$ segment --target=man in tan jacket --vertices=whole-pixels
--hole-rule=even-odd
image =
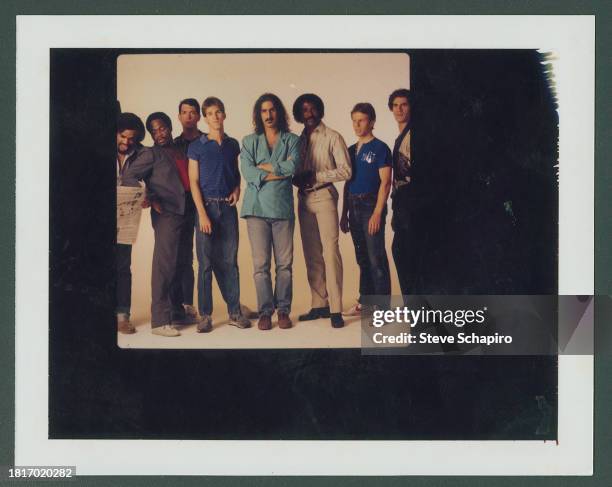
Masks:
[[[339,237],[338,194],[333,182],[350,180],[352,173],[350,159],[345,142],[340,134],[323,123],[324,105],[320,97],[314,94],[303,94],[295,100],[293,107],[293,114],[296,121],[304,124],[305,128],[301,135],[301,146],[303,153],[301,168],[294,178],[294,184],[299,188],[298,213],[308,279],[312,295],[312,309],[298,318],[301,321],[330,317],[332,327],[341,328],[344,324],[341,313],[342,309],[342,296],[343,270],[338,241]]]

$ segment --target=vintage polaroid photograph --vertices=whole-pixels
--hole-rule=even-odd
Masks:
[[[593,363],[591,302],[575,295],[593,296],[593,137],[594,25],[592,17],[283,17],[278,29],[261,31],[267,17],[116,17],[105,34],[92,26],[90,17],[18,17],[17,230],[18,245],[16,462],[25,465],[75,465],[82,475],[543,475],[589,475],[592,471]],[[305,22],[317,24],[318,38],[308,42],[290,35]],[[49,129],[36,145],[26,136],[33,122]],[[36,219],[40,239],[28,237],[19,229]],[[50,306],[44,310],[28,307],[25,292]],[[109,455],[89,456],[103,444]],[[581,346],[566,347],[581,331]],[[48,206],[33,206],[34,195]]]

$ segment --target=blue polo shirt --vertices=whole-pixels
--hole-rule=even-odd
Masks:
[[[352,177],[348,183],[350,194],[360,194],[378,192],[380,184],[379,168],[392,165],[392,153],[389,147],[379,139],[375,138],[362,146],[357,154],[356,152],[357,144],[352,145],[348,149],[352,165]]]
[[[236,162],[241,150],[237,140],[225,135],[220,146],[216,141],[208,139],[208,135],[204,134],[189,144],[187,152],[188,158],[199,162],[199,185],[204,198],[226,198],[240,183],[240,175]]]

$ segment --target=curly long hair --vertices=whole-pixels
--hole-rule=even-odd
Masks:
[[[128,112],[124,112],[118,115],[116,126],[117,133],[123,132],[125,130],[134,130],[136,133],[136,142],[139,143],[143,140],[145,133],[145,128],[141,119],[136,115],[132,113]]]
[[[256,133],[261,135],[264,131],[264,127],[261,115],[261,108],[263,103],[267,101],[271,102],[276,110],[278,122],[277,126],[280,132],[289,132],[289,124],[287,112],[282,102],[279,97],[271,93],[265,93],[259,97],[255,103],[253,109],[253,125]]]

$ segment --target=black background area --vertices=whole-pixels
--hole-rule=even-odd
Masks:
[[[317,439],[556,439],[557,357],[470,357],[361,356],[360,350],[123,350],[118,348],[114,310],[115,174],[116,56],[134,50],[51,49],[50,262],[50,319],[49,438]],[[411,84],[415,94],[414,160],[424,162],[423,194],[435,195],[426,200],[427,218],[420,223],[431,236],[424,279],[429,293],[555,293],[557,288],[557,190],[555,165],[558,130],[554,99],[548,88],[538,53],[531,51],[411,51]],[[544,396],[552,409],[551,415],[539,409],[535,396]],[[536,435],[536,428],[550,419],[549,433]]]

